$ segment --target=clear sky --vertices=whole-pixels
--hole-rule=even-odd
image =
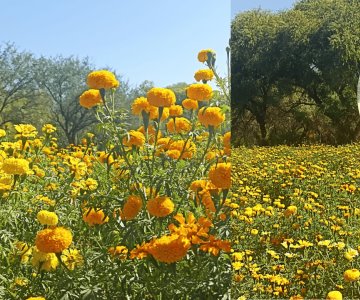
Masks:
[[[259,8],[265,10],[277,11],[292,8],[293,4],[297,2],[296,0],[231,0],[231,18],[232,18],[237,14],[240,12]]]
[[[179,1],[167,0],[63,0],[59,1],[43,0],[7,0],[1,2],[0,19],[0,42],[12,42],[21,50],[26,50],[38,56],[74,55],[81,58],[87,56],[97,69],[108,66],[114,69],[133,86],[145,80],[154,81],[155,85],[161,87],[179,82],[193,83],[194,72],[204,67],[197,59],[197,53],[202,49],[212,48],[217,52],[217,63],[220,74],[225,76],[226,66],[226,49],[230,35],[230,0],[183,0]]]

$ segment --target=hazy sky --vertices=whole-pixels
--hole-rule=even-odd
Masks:
[[[157,86],[164,86],[179,82],[194,82],[193,73],[204,66],[197,61],[197,53],[202,49],[211,48],[216,51],[219,71],[225,75],[226,65],[226,49],[230,35],[230,0],[184,0],[180,1],[158,0],[109,0],[105,1],[93,0],[64,0],[60,1],[40,0],[7,0],[1,2],[0,19],[0,43],[9,41],[14,43],[20,50],[26,50],[36,55],[53,56],[60,54],[64,56],[74,55],[80,57],[89,56],[91,61],[98,68],[109,66],[128,79],[131,85],[138,84],[145,80],[153,80]]]
[[[298,2],[295,0],[231,0],[231,17],[233,18],[238,12],[254,9],[260,8],[266,10],[270,10],[275,11],[287,9],[291,8],[295,2]]]

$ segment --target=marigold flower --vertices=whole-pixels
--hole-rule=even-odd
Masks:
[[[186,90],[187,97],[194,100],[201,101],[208,101],[212,98],[213,94],[211,86],[207,84],[191,84]]]
[[[213,79],[214,75],[213,71],[210,69],[202,69],[197,71],[194,76],[195,80],[199,82],[200,81],[209,81]]]
[[[216,54],[215,53],[215,51],[211,49],[203,49],[205,50],[201,50],[198,54],[198,58],[199,62],[203,62],[203,63],[207,61],[208,59],[208,53]]]
[[[95,89],[90,89],[86,91],[82,93],[83,94],[79,97],[80,105],[88,109],[93,107],[103,102],[99,90]]]
[[[154,143],[155,139],[156,130],[153,125],[149,125],[148,128],[148,134],[149,142],[150,144]],[[143,125],[136,130],[140,132],[145,136],[145,130]],[[158,134],[158,140],[160,139],[162,135],[161,131],[159,131]]]
[[[141,114],[143,111],[147,113],[149,113],[151,108],[151,106],[146,97],[139,97],[134,100],[131,106],[132,112],[135,115],[141,115]]]
[[[342,294],[340,291],[330,291],[327,295],[326,300],[341,300],[343,299]]]
[[[36,137],[37,133],[38,133],[36,128],[32,125],[28,124],[19,124],[14,126],[17,133],[15,136],[15,138],[32,138]]]
[[[25,300],[47,300],[43,297],[30,297]]]
[[[223,137],[223,142],[224,148],[230,148],[231,146],[231,132],[229,131],[230,132],[226,132]]]
[[[182,153],[178,150],[175,149],[171,150],[166,151],[166,155],[171,158],[175,160],[180,158],[181,154]]]
[[[16,158],[5,158],[3,162],[1,167],[3,172],[10,175],[21,175],[25,174],[29,172],[29,163],[26,159]]]
[[[109,218],[106,216],[105,215],[102,209],[99,209],[89,208],[87,208],[83,215],[83,219],[87,224],[91,226],[96,225],[101,225],[107,222],[108,222]]]
[[[352,282],[357,281],[360,277],[360,272],[359,270],[354,268],[355,269],[349,269],[345,271],[343,277],[344,275],[344,280],[347,282]]]
[[[182,101],[182,105],[185,109],[190,110],[197,110],[198,108],[198,101],[191,99],[187,98]]]
[[[147,209],[150,214],[150,215],[158,217],[164,217],[172,213],[174,209],[174,204],[169,197],[165,196],[159,196],[149,200],[147,203]]]
[[[228,241],[217,239],[213,236],[211,235],[209,238],[209,240],[201,245],[199,249],[205,252],[208,252],[217,257],[220,251],[221,250],[222,250],[226,252],[230,252],[231,250],[231,243]]]
[[[171,133],[175,133],[173,132],[180,133],[186,133],[190,131],[192,127],[192,126],[191,122],[188,119],[181,117],[177,118],[176,117],[174,122],[174,119],[170,119],[168,123],[166,124],[167,130]]]
[[[2,129],[0,129],[0,138],[6,136],[6,131]]]
[[[169,113],[170,117],[178,117],[182,115],[183,114],[183,110],[182,106],[178,105],[173,105],[169,107]]]
[[[138,131],[132,130],[131,129],[128,133],[128,137],[124,137],[123,140],[123,144],[126,146],[130,147],[132,146],[139,147],[143,146],[145,142],[145,138],[144,134]]]
[[[87,77],[87,85],[92,89],[106,89],[117,88],[119,85],[119,81],[118,81],[113,73],[109,71],[105,70],[97,70],[99,71],[94,71],[90,73]]]
[[[42,210],[38,212],[37,216],[37,220],[43,225],[47,225],[54,226],[58,224],[58,217],[56,213],[45,210]]]
[[[157,120],[159,116],[159,108],[154,106],[151,106],[150,109],[150,114],[149,119],[152,120]],[[169,116],[169,108],[164,106],[161,118],[161,122],[162,121],[166,120]]]
[[[39,231],[37,234],[35,242],[37,248],[41,251],[46,253],[50,253],[52,252],[57,253],[61,252],[69,247],[72,241],[72,232],[67,229],[63,227],[56,227],[54,228],[50,228]]]
[[[176,100],[176,97],[173,91],[169,89],[163,88],[157,88],[155,87],[148,91],[147,96],[148,101],[152,106],[159,107],[170,107],[170,106],[175,104]]]
[[[185,237],[174,234],[171,235],[163,236],[157,239],[153,240],[149,247],[148,252],[157,260],[161,262],[168,263],[174,263],[184,258],[187,252],[191,246],[191,242]]]
[[[127,198],[127,199],[126,203],[125,203],[120,216],[121,216],[121,219],[126,220],[131,220],[135,218],[138,214],[140,211],[142,207],[142,201],[140,197],[139,196],[131,195]]]
[[[140,245],[136,245],[136,249],[135,247],[130,253],[130,259],[135,259],[133,258],[142,259],[146,257],[147,257],[149,252],[148,251],[150,244],[151,243],[144,243],[144,242]]]
[[[56,131],[57,129],[56,127],[51,124],[45,124],[42,128],[42,132],[47,133],[45,134],[50,134]]]
[[[181,158],[184,159],[189,159],[193,157],[193,156],[196,152],[196,146],[193,142],[188,140],[187,142],[183,140],[179,140],[171,143],[169,147],[169,150],[178,150],[181,154],[182,152]]]
[[[218,107],[204,107],[199,110],[198,115],[198,119],[200,123],[206,127],[211,126],[217,127],[218,126],[225,120],[225,115],[220,111],[222,110]]]
[[[84,259],[83,261],[83,257],[77,249],[66,249],[62,252],[61,259],[62,261],[69,270],[74,270],[76,266],[77,267],[83,265]]]
[[[128,249],[124,246],[119,245],[115,247],[111,247],[108,249],[108,253],[114,258],[115,257],[119,257],[121,259],[126,259],[128,253]]]
[[[57,257],[55,253],[47,253],[40,251],[37,247],[33,247],[33,252],[31,262],[32,266],[37,269],[40,267],[40,270],[51,271],[56,269],[59,264],[58,258]]]
[[[14,245],[15,247],[15,253],[14,253],[16,256],[20,256],[20,260],[22,264],[26,264],[29,260],[30,255],[31,257],[32,251],[32,247],[28,247],[30,246],[26,243],[21,241],[17,241]]]
[[[209,172],[209,177],[211,181],[216,187],[224,189],[229,189],[231,185],[231,163],[219,163],[217,164],[212,166]]]
[[[290,217],[288,216],[295,215],[297,212],[297,207],[293,205],[290,205],[284,212],[285,217]]]

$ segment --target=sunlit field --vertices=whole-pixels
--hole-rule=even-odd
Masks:
[[[360,265],[359,261],[360,241],[359,219],[360,215],[360,162],[359,158],[360,148],[359,144],[337,147],[325,146],[279,147],[239,148],[232,150],[232,211],[233,223],[232,228],[234,239],[232,258],[233,272],[233,299],[287,299],[353,299],[360,298]]]
[[[195,78],[199,83],[189,85],[186,91],[187,98],[180,102],[173,91],[165,88],[152,88],[142,97],[136,98],[127,110],[117,109],[115,89],[119,84],[113,73],[105,70],[91,72],[86,79],[89,89],[78,98],[83,109],[92,109],[98,120],[97,132],[84,134],[80,144],[61,147],[57,144],[57,128],[52,124],[14,124],[7,130],[0,129],[0,299],[226,299],[231,285],[231,249],[229,225],[230,215],[230,141],[228,95],[221,79],[215,71],[215,53],[211,50],[203,50],[198,55],[199,65],[204,64],[205,68],[196,72]],[[130,116],[137,117],[139,127],[130,128],[127,124]],[[213,90],[207,82],[216,78],[220,90]]]

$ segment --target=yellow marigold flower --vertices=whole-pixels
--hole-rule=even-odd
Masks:
[[[340,291],[330,291],[327,295],[326,300],[341,300],[343,299],[342,294]]]
[[[43,297],[30,297],[25,300],[47,300]]]
[[[193,157],[193,156],[196,152],[196,145],[191,141],[178,140],[171,143],[169,147],[169,150],[178,150],[181,154],[182,152],[181,158],[184,159],[189,159]]]
[[[125,259],[127,258],[128,250],[125,246],[122,246],[120,245],[115,247],[111,247],[108,249],[108,253],[114,258],[115,257],[119,257],[121,259]]]
[[[225,119],[225,115],[222,113],[220,108],[218,107],[204,107],[199,110],[198,115],[198,119],[200,123],[206,127],[211,126],[217,127],[218,126],[222,123],[223,123]]]
[[[164,151],[168,150],[172,142],[171,138],[169,137],[166,137],[158,139],[157,144],[157,146],[159,150]]]
[[[41,251],[46,253],[50,253],[52,252],[57,253],[61,252],[69,247],[72,242],[73,237],[71,231],[63,227],[56,227],[54,228],[50,228],[42,230],[38,232],[35,241],[36,247]]]
[[[138,131],[132,130],[131,129],[128,133],[128,137],[124,137],[123,139],[123,143],[124,145],[129,147],[134,146],[139,147],[143,146],[145,142],[145,138],[144,134]]]
[[[284,212],[285,217],[290,217],[288,216],[295,215],[297,212],[297,207],[293,205],[290,205]]]
[[[56,127],[51,124],[45,124],[42,128],[42,132],[47,133],[45,134],[50,134],[56,131],[57,129]]]
[[[157,260],[161,262],[168,263],[174,263],[184,258],[187,252],[191,246],[191,242],[185,237],[174,234],[171,235],[163,236],[157,239],[153,240],[149,247],[148,252]]]
[[[344,280],[347,282],[352,282],[357,281],[360,277],[360,272],[359,270],[354,268],[355,269],[349,269],[345,271],[343,277],[344,275]]]
[[[6,131],[2,129],[0,129],[0,138],[6,136]]]
[[[186,90],[187,97],[194,100],[201,101],[208,101],[212,98],[213,94],[211,86],[207,84],[191,84]]]
[[[87,85],[92,89],[106,89],[117,88],[119,85],[119,81],[118,81],[113,73],[109,71],[105,70],[97,70],[99,71],[94,71],[87,75]]]
[[[152,106],[159,107],[170,107],[170,106],[175,104],[176,100],[176,97],[173,91],[169,89],[163,88],[152,88],[152,89],[148,91],[147,96],[148,101]]]
[[[107,222],[108,222],[109,218],[106,216],[105,215],[102,209],[99,209],[89,208],[84,212],[83,216],[83,220],[88,224],[91,226],[96,225],[101,225]]]
[[[146,97],[140,97],[135,99],[131,106],[132,112],[135,115],[141,115],[142,112],[150,113],[151,106]]]
[[[159,108],[154,106],[151,106],[150,109],[150,117],[149,115],[150,120],[157,120],[159,116]],[[169,116],[169,108],[164,106],[161,118],[161,122],[162,121],[166,120]]]
[[[132,249],[130,253],[130,259],[135,259],[133,258],[142,259],[146,257],[147,257],[149,252],[148,251],[150,244],[151,243],[144,243],[143,241],[142,245],[136,245],[136,248]]]
[[[31,138],[36,137],[37,133],[38,133],[36,128],[32,125],[28,124],[19,124],[14,126],[18,134],[15,135],[16,138]]]
[[[198,101],[191,99],[187,98],[182,101],[182,105],[185,109],[190,110],[197,110],[198,108]]]
[[[114,162],[114,158],[113,157],[110,153],[106,153],[105,151],[101,151],[97,152],[97,157],[99,161],[99,162],[104,163],[108,163],[110,165]]]
[[[197,71],[194,76],[195,80],[199,82],[200,81],[209,81],[213,79],[214,75],[213,71],[210,69],[202,69]]]
[[[26,264],[29,260],[30,255],[31,257],[32,251],[32,247],[29,247],[27,243],[21,241],[17,241],[14,245],[15,247],[15,255],[21,257],[20,260],[22,264]]]
[[[58,217],[56,213],[45,210],[42,210],[38,212],[37,217],[38,221],[43,225],[49,225],[54,226],[58,224]]]
[[[177,118],[176,117],[174,122],[174,119],[170,119],[169,121],[166,125],[167,129],[170,133],[186,133],[190,131],[192,127],[192,126],[191,122],[188,119],[181,117]]]
[[[216,187],[224,189],[229,189],[231,185],[231,163],[219,163],[215,165],[214,165],[210,168],[209,175],[209,177],[211,181]]]
[[[25,174],[29,172],[29,163],[26,159],[16,158],[6,158],[8,159],[4,159],[4,160],[1,167],[3,172],[10,175],[21,175]]]
[[[211,49],[203,49],[205,50],[201,50],[198,54],[198,58],[199,62],[203,62],[203,63],[207,61],[208,59],[208,53],[212,53],[215,54],[215,51]]]
[[[231,146],[231,132],[229,131],[230,132],[226,132],[223,137],[223,144],[225,148],[230,148]]]
[[[165,196],[159,196],[149,200],[147,203],[147,209],[150,214],[150,215],[158,217],[164,217],[172,213],[174,209],[174,204],[169,197]]]
[[[80,103],[80,105],[88,109],[101,103],[102,103],[102,99],[99,90],[95,89],[90,89],[86,91],[79,97]]]
[[[349,248],[351,249],[347,249],[349,250],[345,252],[344,256],[347,260],[352,261],[355,257],[359,255],[359,252],[355,249]]]
[[[170,150],[166,151],[166,155],[171,158],[175,160],[178,159],[179,159],[179,158],[181,154],[182,153],[178,150],[174,149],[175,150]]]
[[[182,115],[183,114],[183,110],[182,106],[178,105],[173,105],[169,107],[169,113],[170,117],[178,117]]]
[[[58,258],[57,257],[55,253],[47,253],[40,251],[37,247],[33,247],[33,253],[31,261],[32,266],[36,268],[37,270],[40,266],[40,270],[51,271],[56,269],[59,264]]]
[[[62,261],[69,270],[74,270],[75,268],[76,267],[81,266],[83,263],[84,262],[83,257],[77,249],[66,249],[62,252],[61,259]]]
[[[142,207],[142,201],[140,197],[139,196],[131,195],[127,198],[127,199],[126,203],[125,203],[120,216],[121,216],[121,219],[126,220],[131,220],[135,218],[138,214],[140,211]]]

